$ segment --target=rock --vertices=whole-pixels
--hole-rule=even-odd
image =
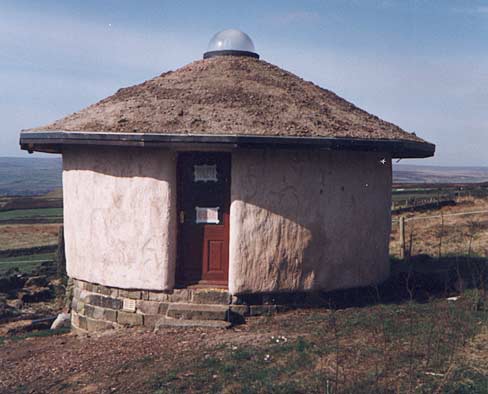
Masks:
[[[45,287],[38,288],[24,288],[18,292],[17,298],[21,300],[25,303],[29,303],[46,301],[52,298],[52,293],[50,289]]]
[[[48,283],[47,277],[44,275],[40,275],[42,276],[37,276],[31,277],[25,282],[24,287],[46,287]]]
[[[7,301],[7,305],[8,305],[13,308],[18,309],[22,309],[23,305],[23,304],[22,300],[18,299],[13,299],[15,300],[11,300]]]
[[[1,277],[0,278],[0,292],[9,292],[12,290],[19,289],[23,287],[27,279],[22,275],[18,273],[14,272],[12,273],[8,272],[8,273]]]
[[[54,321],[51,326],[50,329],[54,330],[55,329],[65,328],[69,328],[71,324],[71,314],[67,313],[60,313]]]
[[[5,303],[0,302],[0,321],[11,317],[15,317],[21,314],[21,312],[15,308],[13,308]]]

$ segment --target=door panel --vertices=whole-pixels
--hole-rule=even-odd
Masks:
[[[228,261],[230,190],[230,154],[226,153],[194,152],[179,153],[178,162],[178,203],[179,217],[178,246],[177,279],[179,284],[205,283],[226,285],[228,281]]]

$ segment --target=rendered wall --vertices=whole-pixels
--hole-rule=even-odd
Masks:
[[[330,290],[374,284],[386,278],[389,273],[389,256],[388,247],[391,224],[390,210],[391,204],[391,161],[388,157],[385,165],[380,163],[381,156],[373,153],[268,150],[264,151],[240,151],[233,153],[231,197],[229,291],[234,294],[256,292]]]
[[[81,148],[64,149],[63,157],[64,220],[67,264],[68,275],[74,278],[104,285],[125,288],[168,290],[174,287],[176,247],[176,155],[166,150],[131,148]]]

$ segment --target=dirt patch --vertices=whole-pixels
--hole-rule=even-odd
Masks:
[[[484,330],[466,342],[476,347],[477,351],[462,350],[462,344],[474,327],[483,327],[482,319],[468,309],[469,303],[466,297],[466,305],[462,301],[452,307],[444,299],[428,304],[380,305],[362,308],[350,308],[333,312],[325,309],[295,311],[272,317],[249,318],[247,324],[227,330],[204,328],[165,328],[156,333],[132,329],[82,337],[76,337],[70,334],[17,340],[10,338],[0,345],[0,392],[51,393],[151,393],[250,392],[258,393],[273,392],[319,393],[326,384],[335,392],[352,392],[356,393],[387,392],[392,387],[399,388],[400,392],[409,392],[408,387],[426,387],[424,392],[434,392],[440,383],[438,376],[444,376],[450,365],[451,355],[467,351],[474,364],[486,357]]]

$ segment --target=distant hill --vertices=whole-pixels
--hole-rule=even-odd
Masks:
[[[479,183],[488,181],[488,167],[450,167],[426,165],[393,164],[393,179],[394,183]]]
[[[0,157],[0,196],[10,196],[17,195],[24,196],[44,194],[63,187],[61,178],[62,170],[62,161],[60,157],[46,158],[22,158]]]
[[[46,158],[18,158],[0,157],[0,196],[7,196],[18,195],[25,196],[45,194],[61,187],[62,161],[60,157]],[[394,164],[393,169],[393,179],[395,183],[476,183],[488,181],[488,167],[452,167]]]

